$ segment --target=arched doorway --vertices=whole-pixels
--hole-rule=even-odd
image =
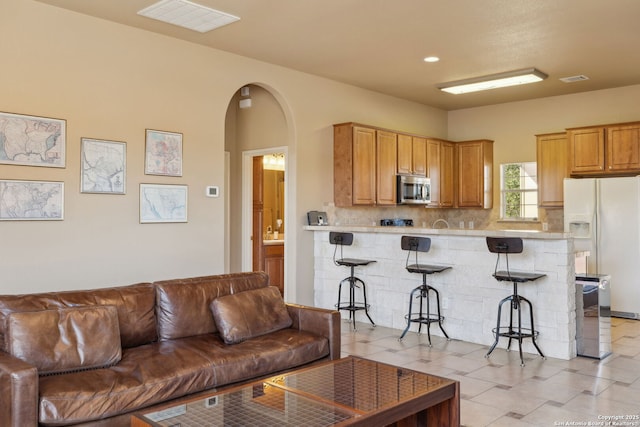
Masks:
[[[246,245],[243,249],[243,270],[264,271],[270,276],[270,285],[278,287],[284,297],[285,279],[285,226],[287,222],[286,208],[287,204],[286,195],[286,147],[269,149],[245,151],[243,155],[243,166],[245,179],[253,184],[247,195],[251,197],[245,200],[244,206],[250,206],[252,209],[243,209],[243,220],[246,224],[243,228],[243,241],[251,241],[251,245]]]
[[[227,111],[225,135],[225,149],[228,158],[225,188],[227,189],[227,220],[225,226],[225,252],[229,259],[228,272],[249,271],[254,269],[255,244],[265,241],[268,225],[271,231],[269,240],[273,240],[273,234],[276,230],[278,218],[282,220],[279,232],[293,230],[284,234],[284,239],[279,239],[282,243],[284,267],[281,272],[285,297],[289,300],[295,301],[295,289],[289,289],[286,285],[288,277],[295,274],[295,252],[288,250],[289,242],[293,243],[295,238],[294,223],[292,190],[290,161],[293,132],[289,125],[290,117],[275,91],[261,85],[251,84],[238,90],[231,100]],[[268,212],[269,222],[263,222],[262,227],[254,227],[253,206],[254,183],[253,178],[253,158],[274,155],[281,155],[286,165],[282,178],[283,208],[280,212]],[[273,253],[275,248],[264,249],[276,242],[268,242],[257,255],[264,257],[266,252]],[[267,266],[262,258],[260,269],[273,269],[277,261],[271,260]]]

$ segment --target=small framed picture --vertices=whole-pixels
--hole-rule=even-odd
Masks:
[[[144,184],[140,184],[140,223],[164,223],[187,222],[188,189],[187,185]]]
[[[15,221],[24,220],[63,220],[64,216],[64,182],[37,181],[5,180],[0,180],[0,220],[11,220]]]
[[[0,112],[0,163],[5,164],[64,168],[66,159],[66,120],[24,115]]]
[[[126,144],[121,142],[82,138],[81,141],[81,193],[125,194],[126,188]]]
[[[182,176],[182,145],[183,137],[181,133],[176,133],[147,129],[145,141],[145,174],[150,175],[177,176]]]

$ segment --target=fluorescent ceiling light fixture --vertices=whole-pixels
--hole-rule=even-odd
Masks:
[[[429,56],[424,58],[424,61],[430,63],[438,62],[440,59],[439,57],[435,56]]]
[[[473,78],[446,83],[438,85],[438,88],[443,91],[454,94],[462,94],[472,92],[499,88],[517,85],[532,83],[541,81],[548,77],[547,75],[534,68],[519,70]]]
[[[232,15],[185,0],[162,0],[154,4],[137,12],[137,14],[146,17],[182,27],[199,32],[204,33],[239,20],[239,17]]]

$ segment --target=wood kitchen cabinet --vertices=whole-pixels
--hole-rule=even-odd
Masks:
[[[395,205],[397,201],[396,198],[396,182],[397,148],[397,134],[389,131],[377,130],[376,133],[376,205]]]
[[[427,172],[427,140],[426,138],[402,134],[397,134],[397,174],[426,176]]]
[[[591,128],[579,128],[567,130],[567,136],[569,143],[569,158],[571,174],[594,174],[603,173],[605,169],[604,148],[605,143],[604,140],[605,131],[604,127],[593,127]]]
[[[628,123],[566,129],[569,146],[569,158],[570,172],[573,176],[622,175],[634,175],[640,173],[640,122]]]
[[[431,178],[431,207],[469,207],[490,209],[492,205],[493,140],[481,140],[454,142],[400,133],[390,130],[349,122],[334,125],[334,204],[338,207],[361,206],[389,206],[397,204],[397,174],[423,175]]]
[[[455,206],[465,208],[481,208],[488,209],[492,208],[493,196],[492,186],[493,182],[493,141],[487,140],[456,142],[457,174],[457,202]]]
[[[633,123],[624,125],[608,126],[606,129],[606,149],[607,171],[610,173],[618,173],[622,172],[629,173],[638,173],[640,170],[640,123]]]
[[[548,208],[563,207],[563,184],[564,178],[568,177],[569,172],[568,163],[568,144],[566,131],[560,133],[544,134],[536,135],[537,163],[538,189],[538,206]]]
[[[393,132],[360,125],[354,123],[334,124],[334,202],[336,206],[343,207],[361,205],[396,205],[397,139],[397,134]]]
[[[430,179],[431,183],[431,202],[428,206],[435,207],[453,207],[455,202],[454,191],[455,193],[454,178],[454,143],[442,140],[434,139],[427,139],[426,143],[427,155],[427,175]]]
[[[265,262],[264,271],[269,275],[269,285],[277,287],[282,295],[284,295],[284,244],[271,244],[267,245],[264,245]]]
[[[375,205],[376,201],[376,129],[359,126],[351,123],[334,125],[334,204],[341,207],[357,205]]]

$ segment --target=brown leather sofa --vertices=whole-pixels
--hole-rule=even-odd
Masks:
[[[129,425],[130,414],[135,411],[187,395],[272,374],[318,361],[340,358],[340,316],[334,311],[284,303],[276,288],[268,286],[268,276],[263,273],[238,273],[130,285],[122,287],[22,295],[0,295],[0,425],[16,427],[74,425],[112,426]]]

